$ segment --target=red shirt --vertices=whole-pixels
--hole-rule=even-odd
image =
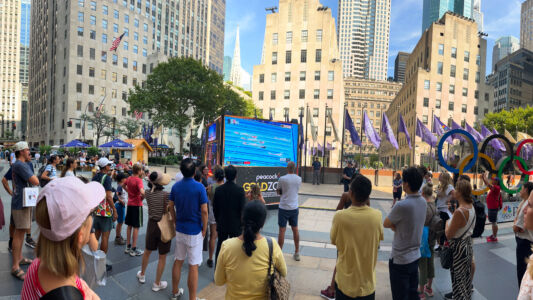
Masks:
[[[500,187],[497,185],[492,185],[488,194],[486,198],[487,208],[490,209],[499,209],[502,205],[502,200],[500,196]]]
[[[130,206],[142,206],[141,189],[145,188],[142,181],[143,180],[136,176],[131,176],[126,179],[125,185],[124,183],[128,193],[128,201],[127,205]]]

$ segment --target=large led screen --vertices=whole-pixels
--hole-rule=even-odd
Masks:
[[[214,141],[216,138],[216,123],[214,123],[208,127],[208,141]]]
[[[226,116],[224,119],[224,165],[263,167],[285,167],[288,161],[292,161],[296,162],[297,156],[298,132],[298,124],[291,124],[260,120],[235,118]]]

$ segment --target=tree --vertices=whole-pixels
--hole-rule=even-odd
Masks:
[[[130,110],[148,112],[153,122],[155,127],[162,126],[176,129],[180,140],[180,153],[183,149],[183,142],[186,137],[186,129],[191,123],[191,119],[194,118],[194,123],[209,122],[228,110],[233,114],[242,115],[248,112],[248,104],[228,87],[224,86],[222,77],[214,71],[204,66],[201,62],[191,58],[176,58],[171,58],[166,62],[159,64],[148,77],[144,87],[136,86],[129,94],[127,101],[130,105]]]
[[[119,133],[125,136],[129,139],[135,138],[135,137],[139,135],[137,133],[141,125],[139,121],[127,118],[119,123]]]
[[[102,112],[102,113],[95,112],[95,113],[88,115],[90,114],[84,114],[80,117],[87,122],[92,122],[96,137],[95,146],[98,146],[99,144],[100,137],[104,136],[104,134],[105,130],[110,128],[112,126],[113,118],[114,117],[109,116]]]
[[[496,128],[502,135],[505,129],[509,131],[512,135],[516,137],[516,132],[518,131],[527,133],[532,136],[533,132],[533,107],[528,107],[524,108],[520,107],[521,108],[512,109],[510,112],[505,110],[495,113],[486,114],[482,124],[490,128]]]

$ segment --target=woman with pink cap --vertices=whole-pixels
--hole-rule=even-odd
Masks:
[[[82,247],[89,242],[93,222],[91,212],[105,197],[105,192],[102,186],[97,182],[85,184],[79,179],[75,177],[64,177],[52,181],[43,188],[39,194],[35,210],[36,222],[39,226],[40,232],[36,250],[36,258],[29,268],[25,279],[21,295],[21,300],[45,299],[67,299],[62,295],[70,295],[68,299],[100,300],[100,299],[79,276],[82,256]]]

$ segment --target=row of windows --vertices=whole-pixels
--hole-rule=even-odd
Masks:
[[[83,58],[84,56],[84,50],[83,45],[78,45],[77,48],[77,57]],[[95,60],[96,58],[96,51],[94,48],[90,48],[89,51],[89,59],[91,60]],[[100,60],[103,62],[107,62],[108,58],[107,55],[107,51],[101,51]],[[128,68],[129,64],[129,60],[127,57],[123,57],[122,64],[123,62],[123,68]],[[114,65],[118,65],[118,57],[116,54],[112,54],[112,64]],[[132,67],[133,71],[138,71],[138,62],[134,59],[132,62]],[[146,65],[143,64],[143,68],[142,72],[146,74]],[[82,75],[80,70],[78,74],[78,75]],[[143,52],[144,54],[144,50],[143,48]]]
[[[302,50],[301,49],[300,62],[302,63],[306,63],[307,61],[307,50],[306,49]],[[322,55],[321,49],[315,49],[315,62],[321,62],[321,59]],[[285,62],[286,64],[290,64],[292,61],[292,51],[286,51]],[[278,61],[278,52],[272,52],[272,65],[276,65]]]
[[[292,44],[293,34],[292,30],[285,33],[286,40],[286,44]],[[302,30],[301,33],[301,42],[307,42],[308,40],[308,30]],[[317,29],[315,37],[317,42],[321,42],[322,40],[322,29]],[[272,36],[272,44],[277,46],[278,42],[278,33],[273,33]]]
[[[285,72],[284,75],[284,81],[286,82],[290,82],[291,80],[291,72]],[[305,81],[306,79],[306,71],[300,71],[299,76],[300,81]],[[334,81],[334,71],[328,71],[328,81]],[[314,76],[314,80],[319,81],[321,77],[320,72],[321,71],[315,71]],[[276,84],[277,80],[277,73],[272,73],[271,76],[271,82]],[[259,74],[259,83],[264,83],[265,78],[264,74]]]
[[[463,59],[465,62],[469,62],[470,56],[470,52],[468,51],[464,51]],[[444,44],[439,44],[438,47],[438,54],[442,56],[444,55]],[[451,58],[457,59],[457,48],[453,47],[451,49]],[[480,63],[480,56],[478,55],[476,59],[476,64],[479,65]]]
[[[79,93],[83,93],[83,84],[81,83],[76,83],[76,92]],[[95,93],[95,86],[93,85],[88,85],[88,94],[90,95],[94,95]],[[118,95],[118,93],[117,89],[112,89],[111,92],[111,98],[113,99],[117,99]],[[106,87],[100,87],[100,96],[105,96],[107,91]],[[126,101],[127,99],[127,92],[123,90],[121,97],[122,100]],[[65,84],[63,87],[63,94],[65,94]]]
[[[318,89],[314,89],[313,94],[313,99],[320,99],[320,90]],[[299,89],[299,99],[305,99],[306,91],[305,89]],[[284,100],[290,100],[290,90],[284,90],[283,95]],[[327,99],[333,99],[333,89],[328,89],[327,92]],[[270,91],[270,100],[276,100],[276,92],[277,91],[274,90]],[[259,90],[258,95],[258,100],[260,101],[264,100],[264,92]]]
[[[95,78],[95,68],[93,67],[89,67],[88,73],[89,77]],[[107,70],[103,69],[100,72],[100,79],[107,80]],[[118,76],[116,72],[112,72],[111,74],[111,78],[112,82],[117,82],[118,78]],[[77,65],[77,74],[79,75],[83,75],[83,66],[81,65]],[[123,74],[122,79],[122,83],[127,85],[128,83],[128,76]],[[136,78],[132,78],[132,84],[134,87],[138,83]]]

